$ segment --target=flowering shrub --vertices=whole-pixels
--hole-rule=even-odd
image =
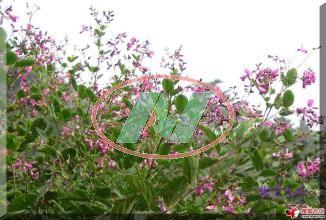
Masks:
[[[224,92],[233,105],[236,116],[232,131],[225,140],[210,150],[194,157],[172,160],[143,159],[119,152],[98,137],[91,123],[90,114],[94,103],[106,89],[130,78],[155,74],[148,64],[154,55],[148,41],[142,41],[134,37],[129,38],[124,32],[112,37],[107,30],[114,17],[113,11],[101,12],[94,9],[89,9],[95,24],[83,26],[80,33],[92,37],[93,41],[71,55],[64,43],[60,43],[31,23],[34,12],[30,7],[28,23],[19,28],[17,24],[19,20],[10,7],[2,9],[2,19],[11,22],[12,34],[8,38],[5,29],[0,29],[1,44],[6,46],[6,66],[0,70],[7,79],[8,96],[6,109],[7,119],[6,193],[7,203],[1,205],[7,207],[9,213],[51,214],[56,213],[78,214],[181,213],[212,213],[220,215],[239,214],[255,215],[265,213],[282,216],[285,209],[293,205],[319,207],[318,197],[319,193],[318,178],[320,160],[318,156],[318,133],[313,129],[323,121],[310,99],[304,107],[293,108],[295,96],[291,89],[295,84],[302,84],[303,89],[314,86],[316,76],[311,68],[302,72],[293,67],[289,67],[285,61],[275,56],[268,56],[276,64],[267,68],[261,64],[252,69],[246,69],[241,77],[244,83],[244,89],[249,97],[253,92],[261,96],[265,109],[250,104],[249,98],[243,99],[229,92]],[[134,88],[126,87],[124,91],[115,94],[109,102],[101,105],[100,129],[110,138],[116,139],[122,126],[129,114],[139,92],[156,90],[168,94],[171,111],[182,112],[188,97],[182,94],[188,91],[206,91],[198,87],[186,87],[173,80],[150,80]],[[190,143],[181,145],[165,143],[150,127],[145,127],[141,135],[140,144],[127,147],[145,149],[154,153],[175,154],[194,149],[215,139],[228,122],[228,114],[219,97],[212,97],[204,113],[203,118]],[[186,69],[186,63],[180,47],[162,59],[162,66],[167,74],[182,75]],[[293,127],[287,117],[297,115],[306,125],[306,129]],[[147,149],[147,143],[151,141],[158,143],[156,149]],[[306,53],[302,49],[297,53]],[[109,73],[111,80],[106,80]]]

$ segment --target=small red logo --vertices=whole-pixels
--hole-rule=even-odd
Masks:
[[[285,210],[285,214],[291,218],[292,219],[293,219],[297,218],[300,213],[300,211],[295,207],[290,208],[292,209],[287,209]]]

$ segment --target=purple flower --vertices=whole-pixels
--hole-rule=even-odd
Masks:
[[[229,189],[227,189],[224,194],[227,198],[229,202],[232,202],[235,198],[233,195],[231,190]]]
[[[303,88],[306,88],[307,85],[312,85],[310,84],[315,83],[316,79],[315,72],[311,69],[310,68],[308,69],[304,72],[302,77],[301,78],[302,82],[303,80]]]
[[[307,103],[308,107],[301,108],[297,108],[296,111],[297,115],[300,116],[301,114],[301,119],[306,122],[307,126],[312,127],[315,125],[322,124],[323,124],[324,119],[322,116],[318,116],[317,112],[316,112],[314,107],[313,106],[313,100],[311,99],[309,99]]]
[[[243,82],[246,78],[250,79],[249,78],[252,73],[249,69],[245,69],[244,72],[244,73],[240,78]]]
[[[303,178],[309,177],[310,176],[318,172],[319,170],[320,164],[320,160],[321,159],[317,158],[316,159],[312,161],[308,161],[306,164],[303,162],[299,162],[297,165],[297,171],[299,176]]]
[[[265,197],[263,198],[269,197],[269,187],[267,186],[263,186],[261,187],[260,188],[260,193],[262,197]]]
[[[307,102],[308,107],[313,107],[314,101],[313,99],[309,99]]]
[[[231,214],[234,213],[234,208],[232,204],[228,204],[227,206],[222,206],[223,210]]]

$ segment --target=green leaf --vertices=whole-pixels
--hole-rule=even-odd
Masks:
[[[258,200],[252,207],[252,212],[256,214],[267,213],[269,213],[277,207],[277,203],[273,201],[265,199],[266,200]]]
[[[77,90],[78,94],[81,99],[84,99],[88,97],[87,88],[85,85],[78,85]]]
[[[206,157],[202,157],[199,162],[199,169],[205,169],[212,166],[213,165],[218,162],[218,159],[213,159]]]
[[[295,83],[297,79],[298,74],[296,69],[294,68],[293,68],[289,70],[286,75],[287,85],[287,86],[291,86],[291,85],[295,84]]]
[[[183,172],[186,177],[189,184],[192,184],[195,180],[197,176],[199,164],[199,158],[197,157],[189,157],[184,159]]]
[[[25,67],[34,65],[35,62],[34,59],[28,58],[26,59],[20,60],[16,62],[15,67]]]
[[[16,136],[14,134],[8,133],[6,137],[6,146],[8,149],[15,150],[17,146],[16,140]]]
[[[11,66],[9,65],[13,65],[15,64],[17,60],[17,56],[14,52],[10,51],[7,51],[6,56],[6,65]]]
[[[239,124],[235,131],[236,132],[236,136],[241,139],[243,138],[246,132],[248,132],[248,131],[256,121],[256,119],[251,119],[244,121],[240,123],[240,126]]]
[[[73,116],[72,111],[69,109],[63,109],[61,112],[61,117],[63,121],[69,121]]]
[[[46,121],[42,118],[38,118],[34,120],[31,126],[31,130],[34,137],[36,137],[39,133],[37,129],[44,130],[46,129],[47,125]]]
[[[62,156],[64,160],[68,160],[70,157],[70,159],[75,157],[77,154],[76,150],[73,148],[66,148],[62,150],[61,153]]]
[[[56,150],[54,148],[47,146],[39,150],[41,152],[49,156],[52,156],[54,159],[57,155]]]
[[[268,128],[265,127],[261,129],[259,133],[259,137],[261,140],[266,142],[270,140],[272,134],[272,130]]]
[[[274,102],[274,106],[277,110],[278,109],[282,106],[282,96],[279,94],[278,94],[275,99]]]
[[[99,36],[100,37],[105,35],[105,32],[98,30],[100,29],[95,29],[95,34]]]
[[[294,95],[292,91],[290,90],[288,90],[284,92],[283,97],[283,106],[286,107],[286,108],[291,106],[294,102]]]
[[[95,95],[91,89],[87,88],[86,93],[87,93],[87,97],[89,97],[89,99],[93,102],[95,102],[97,99],[96,95]]]
[[[27,96],[26,92],[23,90],[19,90],[17,93],[17,99],[19,99]]]
[[[267,169],[263,170],[260,174],[262,176],[266,177],[270,176],[274,176],[278,175],[278,172],[276,170],[272,169]]]
[[[207,137],[210,141],[212,141],[216,140],[217,136],[209,127],[206,127],[202,125],[198,125],[198,127]]]
[[[253,188],[256,188],[258,185],[256,181],[253,177],[247,176],[243,178],[242,177],[242,182],[238,184],[243,187],[244,190],[249,190]]]
[[[284,133],[285,138],[287,142],[293,142],[295,138],[294,137],[291,131],[292,130],[287,129]]]
[[[287,116],[292,114],[292,110],[291,112],[288,108],[282,108],[280,112],[278,113],[282,116]]]
[[[168,94],[172,94],[174,89],[174,85],[172,80],[168,79],[163,79],[162,84],[164,91]]]
[[[126,98],[122,98],[124,99],[122,100],[125,105],[129,108],[132,108],[133,107],[131,102]]]
[[[254,166],[257,171],[262,170],[264,166],[263,159],[258,150],[254,150],[251,154],[250,157],[252,161],[253,166]]]
[[[313,197],[305,197],[304,199],[305,203],[311,207],[315,208],[319,207],[319,203],[320,203],[318,199],[319,198]]]
[[[178,95],[175,99],[175,106],[178,113],[182,113],[187,105],[188,104],[188,100],[186,96],[182,95]]]
[[[7,37],[7,34],[5,30],[1,27],[0,28],[0,42],[2,42],[6,41]]]
[[[101,198],[107,199],[108,198],[111,196],[111,189],[108,187],[101,187],[97,186],[95,189],[95,195]]]
[[[11,202],[9,207],[9,211],[11,212],[15,212],[25,210],[29,210],[33,205],[36,201],[37,199],[37,195],[35,194],[23,194],[14,198]]]
[[[77,56],[69,56],[67,59],[68,61],[72,63],[73,62],[79,57]]]
[[[56,69],[54,64],[48,64],[47,68],[48,72],[52,73],[55,72]]]
[[[70,78],[71,83],[75,91],[77,91],[77,83],[73,75],[71,75]]]

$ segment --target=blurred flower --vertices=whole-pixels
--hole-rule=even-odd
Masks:
[[[313,107],[314,101],[313,99],[308,99],[307,103],[308,107]]]
[[[111,168],[115,168],[117,164],[116,161],[115,161],[111,159],[110,160],[108,164],[109,167]]]
[[[244,72],[244,74],[239,78],[243,81],[248,78],[249,80],[249,78],[252,73],[249,69],[245,69]]]
[[[301,78],[301,79],[303,83],[302,87],[305,88],[306,88],[307,85],[311,85],[313,82],[314,84],[316,79],[315,72],[311,69],[310,68],[308,69],[304,72],[302,77]]]
[[[265,198],[268,197],[269,197],[269,187],[267,186],[261,186],[260,188],[260,192],[261,196]]]
[[[68,127],[63,127],[61,130],[61,136],[63,137],[73,134],[73,130]]]
[[[297,165],[297,171],[299,176],[303,178],[309,177],[310,176],[318,172],[319,170],[320,164],[320,160],[321,159],[317,158],[316,159],[312,161],[308,161],[306,164],[303,162],[299,162]]]
[[[234,208],[232,204],[228,204],[227,206],[222,206],[222,209],[227,212],[231,214],[235,213],[234,212]]]
[[[229,202],[232,202],[233,201],[235,197],[233,195],[231,190],[229,189],[227,189],[224,194],[227,198]]]
[[[209,211],[213,211],[217,210],[217,205],[215,204],[210,204],[212,205],[208,205],[205,209]]]

